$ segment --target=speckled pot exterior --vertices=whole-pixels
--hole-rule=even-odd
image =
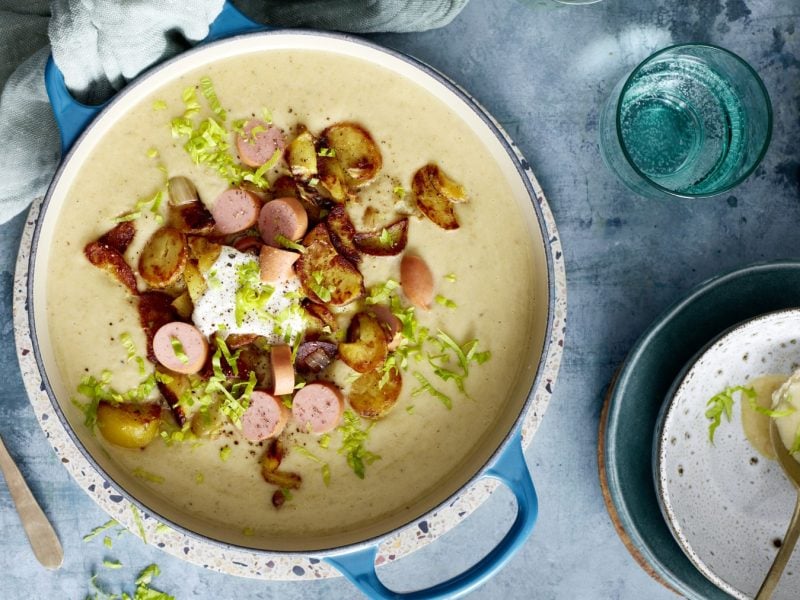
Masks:
[[[146,541],[182,559],[232,575],[275,580],[313,579],[338,576],[338,572],[320,560],[303,554],[259,552],[225,545],[191,534],[160,526],[159,520],[130,499],[123,491],[115,489],[85,456],[56,414],[45,387],[35,356],[28,317],[28,267],[36,224],[42,204],[40,199],[30,210],[17,261],[14,290],[14,318],[18,356],[26,388],[38,420],[55,452],[81,487],[111,516]],[[495,121],[484,112],[480,116],[492,126],[517,163],[518,171],[528,189],[547,247],[550,292],[548,334],[538,373],[527,403],[527,409],[520,418],[523,446],[527,447],[537,430],[551,397],[563,350],[566,313],[566,285],[563,256],[560,240],[552,214],[542,191],[528,163]],[[479,474],[462,492],[424,518],[380,539],[376,565],[390,562],[426,545],[456,525],[486,500],[498,484],[494,479],[481,479]],[[420,64],[419,69],[458,90],[479,111],[478,104],[443,76]]]
[[[619,374],[609,393],[607,416],[604,423],[604,441],[602,467],[614,519],[636,556],[652,568],[657,577],[685,597],[700,600],[723,600],[731,597],[702,574],[681,548],[661,512],[653,475],[652,452],[659,414],[674,382],[694,356],[722,333],[742,322],[767,313],[797,307],[800,296],[800,261],[777,261],[769,264],[757,264],[715,277],[702,283],[670,307],[654,321],[637,342],[620,368]],[[707,425],[696,433],[697,439],[708,441]],[[788,512],[777,535],[781,538],[789,517]]]
[[[762,375],[792,373],[800,362],[800,310],[789,310],[761,316],[736,326],[709,344],[676,380],[665,404],[654,449],[654,467],[661,508],[677,540],[690,559],[710,580],[736,598],[745,599],[754,596],[774,559],[794,508],[795,491],[776,462],[763,457],[752,447],[743,430],[739,403],[745,400],[737,393],[730,423],[724,418],[716,431],[713,444],[708,440],[709,420],[705,415],[708,400],[728,387],[742,386]],[[773,599],[796,599],[800,583],[800,555],[795,555],[788,565]]]

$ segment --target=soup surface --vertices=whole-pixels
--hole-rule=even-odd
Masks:
[[[62,383],[59,401],[74,430],[97,461],[115,481],[164,518],[221,540],[264,549],[319,549],[362,538],[409,521],[455,492],[483,463],[519,414],[539,361],[546,316],[546,274],[533,268],[542,262],[532,244],[541,244],[529,200],[507,182],[507,176],[473,130],[446,104],[421,87],[384,68],[359,59],[313,51],[274,50],[211,63],[175,79],[125,113],[91,151],[68,191],[51,242],[47,287],[48,328]],[[303,484],[278,511],[270,501],[275,488],[262,479],[258,465],[265,446],[250,443],[237,433],[198,443],[167,443],[157,439],[141,451],[118,448],[83,426],[84,415],[68,398],[82,399],[76,391],[82,377],[111,370],[115,389],[134,388],[142,377],[120,340],[127,333],[142,356],[146,345],[134,300],[118,282],[86,261],[82,248],[113,227],[113,218],[130,211],[138,200],[152,195],[164,185],[163,164],[169,176],[185,175],[196,184],[201,198],[208,205],[229,185],[215,174],[194,164],[178,139],[171,137],[170,120],[183,113],[182,91],[208,75],[230,119],[247,118],[268,107],[274,122],[288,132],[302,122],[314,133],[337,121],[357,121],[372,134],[384,158],[379,180],[362,190],[349,211],[358,229],[366,206],[384,201],[395,182],[410,191],[413,172],[432,161],[467,189],[469,201],[456,207],[461,229],[447,232],[425,218],[411,217],[407,250],[423,257],[433,272],[437,293],[455,303],[417,312],[420,323],[434,332],[440,329],[462,344],[473,339],[492,356],[485,364],[472,366],[462,395],[453,383],[436,378],[426,360],[409,365],[398,405],[371,428],[365,447],[380,458],[367,466],[364,479],[358,478],[340,452],[341,434],[334,431],[327,449],[320,446],[317,437],[290,426],[284,436],[287,453],[281,468],[303,474]],[[398,277],[400,257],[366,257],[361,267],[367,287]],[[160,225],[144,210],[125,259],[135,266],[144,243]],[[412,371],[417,371],[453,400],[451,409],[421,388]],[[340,364],[333,376],[341,382],[353,373]],[[305,447],[322,461],[313,461],[296,447]],[[329,464],[329,482],[321,476],[321,463]],[[213,115],[204,102],[203,114]]]

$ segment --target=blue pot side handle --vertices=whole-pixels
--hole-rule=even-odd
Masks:
[[[375,568],[376,546],[372,546],[352,552],[323,559],[338,570],[360,590],[370,598],[414,600],[423,599],[453,598],[461,596],[475,589],[500,570],[526,540],[533,528],[538,512],[538,503],[534,485],[526,464],[521,443],[521,436],[518,432],[493,466],[485,472],[484,477],[491,477],[505,484],[516,495],[517,513],[515,520],[502,540],[487,555],[465,572],[425,590],[401,593],[390,590],[378,578]]]
[[[246,16],[233,6],[232,2],[226,1],[221,11],[215,20],[211,24],[209,28],[209,33],[202,43],[205,43],[240,34],[269,29],[264,25],[253,21]]]
[[[66,87],[63,75],[56,65],[51,54],[45,68],[45,87],[52,106],[56,122],[61,135],[61,155],[65,156],[79,136],[96,116],[108,103],[90,106],[81,103],[74,99]],[[210,26],[208,35],[200,44],[248,32],[267,29],[268,28],[247,18],[229,2],[225,2],[220,13]]]
[[[72,97],[65,84],[63,75],[57,67],[51,55],[48,59],[45,69],[45,87],[50,101],[61,138],[61,156],[65,156],[75,141],[88,125],[107,103],[91,106],[80,103]]]

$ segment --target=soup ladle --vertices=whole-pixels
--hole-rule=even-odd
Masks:
[[[58,569],[63,562],[63,549],[53,528],[31,492],[13,459],[8,452],[0,436],[0,468],[6,481],[10,494],[15,505],[26,534],[37,559],[42,565],[49,569]]]
[[[768,600],[772,595],[779,582],[785,567],[791,556],[800,534],[800,465],[785,446],[779,432],[776,419],[770,418],[770,439],[778,462],[789,480],[796,487],[797,497],[793,515],[784,537],[780,548],[767,575],[754,599],[756,600]]]

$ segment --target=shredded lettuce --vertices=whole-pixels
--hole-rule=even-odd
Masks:
[[[361,419],[350,409],[344,411],[344,423],[336,429],[342,434],[342,444],[337,453],[346,455],[346,459],[349,466],[360,479],[364,479],[366,466],[380,459],[380,456],[367,450],[364,446],[374,422],[365,429],[361,429]]]
[[[433,386],[419,371],[414,371],[413,376],[417,379],[421,386],[413,391],[412,392],[412,397],[416,397],[425,391],[432,396],[440,400],[448,410],[452,409],[452,401],[450,397],[433,387]]]
[[[331,475],[330,470],[330,465],[320,458],[315,455],[303,446],[295,445],[293,449],[305,457],[321,466],[321,472],[324,483],[327,487],[330,483],[330,479]]]
[[[235,295],[235,319],[238,326],[242,325],[245,315],[252,312],[262,320],[272,320],[271,314],[266,310],[266,306],[274,292],[274,288],[260,281],[260,268],[256,260],[252,260],[238,266],[237,271],[238,286]]]
[[[133,476],[154,483],[161,484],[165,482],[165,478],[159,475],[150,472],[140,467],[136,467],[132,472]]]
[[[452,309],[457,308],[457,304],[451,299],[447,298],[443,295],[437,294],[435,297],[435,302],[447,308]]]
[[[286,249],[296,250],[302,254],[306,252],[306,248],[301,244],[292,241],[285,236],[281,234],[277,234],[274,239],[279,245]]]
[[[207,76],[205,76],[200,79],[199,85],[204,97],[208,100],[210,108],[222,121],[225,121],[227,117],[226,111],[222,107],[221,103],[216,94],[211,79]]]

